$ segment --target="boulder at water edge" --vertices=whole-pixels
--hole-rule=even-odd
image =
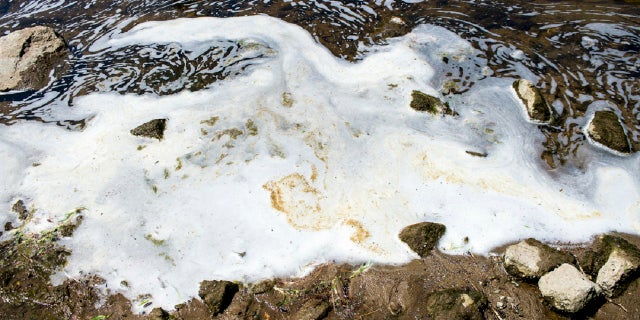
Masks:
[[[564,263],[574,263],[575,259],[571,255],[552,248],[534,239],[528,239],[510,246],[506,248],[504,256],[504,266],[507,272],[514,276],[526,279],[535,279],[540,277],[547,272]]]
[[[539,288],[542,295],[555,308],[563,312],[574,313],[579,311],[585,307],[590,301],[598,295],[598,290],[596,284],[592,282],[582,273],[572,265],[568,264],[562,264],[561,266],[541,277],[538,283]]]
[[[640,269],[640,250],[623,239],[618,237],[606,235],[598,239],[601,244],[601,249],[599,254],[604,263],[599,269],[596,278],[596,282],[607,296],[611,297],[619,294],[624,288],[627,283],[636,278]]]
[[[43,88],[49,83],[52,70],[62,70],[65,60],[69,53],[65,40],[49,27],[39,26],[15,31],[0,38],[0,91],[21,90],[29,89],[36,90]]]
[[[427,257],[435,247],[446,230],[445,226],[441,224],[428,222],[422,222],[408,226],[401,230],[399,236],[400,240],[406,243],[410,249],[417,253],[421,257]]]

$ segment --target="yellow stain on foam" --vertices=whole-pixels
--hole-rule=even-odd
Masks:
[[[448,161],[440,161],[439,154],[435,154],[434,157],[430,157],[426,152],[420,152],[415,158],[413,164],[415,168],[421,172],[424,178],[428,180],[439,180],[441,179],[450,184],[465,185],[528,201],[537,203],[539,206],[564,218],[571,219],[588,219],[602,217],[602,212],[588,210],[585,206],[578,201],[567,197],[563,195],[554,194],[550,191],[543,191],[537,190],[531,187],[524,182],[520,182],[509,176],[494,171],[483,174],[479,174],[479,170],[450,165]]]
[[[285,215],[287,222],[296,229],[316,231],[328,229],[338,225],[347,226],[353,230],[350,240],[355,243],[376,252],[382,252],[375,244],[368,243],[371,237],[370,231],[366,229],[362,222],[352,217],[358,212],[348,205],[349,210],[341,210],[341,205],[330,209],[322,207],[322,201],[330,201],[321,191],[314,187],[305,176],[299,173],[293,173],[276,180],[270,181],[264,184],[263,188],[270,192],[270,198],[272,207]],[[312,166],[311,181],[315,182],[318,175],[316,166]]]
[[[312,186],[304,176],[298,173],[293,173],[282,178],[276,181],[271,181],[263,185],[263,189],[270,191],[271,204],[273,208],[285,214],[289,224],[298,229],[311,230],[316,230],[327,229],[334,224],[321,212],[320,201],[322,196],[318,190]]]

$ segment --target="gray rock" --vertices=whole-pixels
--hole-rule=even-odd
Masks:
[[[16,31],[0,38],[0,91],[30,89],[37,90],[47,85],[50,80],[49,74],[57,66],[63,63],[69,53],[65,40],[49,27],[38,26]]]
[[[517,95],[521,100],[525,106],[529,119],[534,122],[538,123],[549,124],[552,120],[552,110],[543,97],[538,88],[537,88],[529,81],[525,79],[519,79],[514,82],[513,85]]]
[[[621,238],[607,235],[600,238],[598,242],[601,242],[600,259],[605,261],[599,269],[596,278],[596,282],[608,297],[616,296],[625,289],[625,285],[632,280],[636,278],[640,269],[640,250]]]
[[[535,279],[540,277],[547,272],[564,263],[575,263],[575,258],[569,254],[559,251],[544,244],[534,239],[528,239],[510,246],[506,248],[504,256],[504,266],[507,272],[514,276],[526,279]]]
[[[154,119],[143,124],[129,131],[131,134],[137,136],[141,136],[151,138],[155,138],[159,140],[163,140],[164,133],[166,126],[166,119]]]
[[[317,320],[322,319],[326,317],[331,308],[330,304],[320,299],[310,299],[303,304],[297,312],[293,315],[292,319],[299,320]]]
[[[200,282],[199,296],[208,307],[214,315],[218,314],[228,307],[232,300],[235,294],[239,290],[237,284],[227,281],[220,281],[216,280],[210,281],[204,281]]]
[[[585,307],[590,301],[598,295],[598,290],[596,284],[592,282],[582,273],[572,265],[568,264],[562,264],[561,266],[541,277],[538,283],[539,288],[542,295],[555,308],[563,312],[574,313],[579,311]]]
[[[445,320],[463,319],[468,320],[484,319],[482,311],[486,306],[487,300],[483,294],[477,291],[470,290],[448,289],[449,290],[438,291],[429,295],[426,300],[426,311],[428,319]]]
[[[428,222],[422,222],[408,226],[402,229],[399,235],[400,240],[404,242],[415,252],[421,257],[428,256],[435,247],[446,230],[445,226],[441,224]]]
[[[597,144],[611,150],[624,154],[628,154],[632,152],[632,149],[629,140],[621,123],[617,115],[612,111],[596,111],[594,116],[588,124],[586,132],[590,139]]]
[[[412,100],[410,104],[411,108],[417,111],[423,112],[427,112],[433,114],[439,114],[452,115],[454,116],[459,115],[451,109],[447,103],[444,103],[439,99],[435,97],[416,90],[412,91]]]

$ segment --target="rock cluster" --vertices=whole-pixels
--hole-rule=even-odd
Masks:
[[[62,37],[49,27],[38,26],[16,31],[0,38],[0,91],[21,90],[38,90],[49,84],[51,71],[63,64],[69,53],[66,43]]]
[[[577,260],[570,255],[552,248],[533,239],[529,239],[507,247],[504,256],[504,265],[507,272],[516,277],[526,280],[538,280],[538,287],[543,297],[556,309],[563,312],[574,313],[582,310],[598,297],[603,296],[610,298],[620,294],[624,290],[626,285],[637,276],[640,269],[640,250],[620,237],[606,235],[596,239],[596,251],[587,251]]]

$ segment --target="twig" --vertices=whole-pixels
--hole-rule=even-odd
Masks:
[[[615,302],[609,298],[606,298],[607,301],[617,306],[623,310],[624,312],[628,312],[628,311],[624,306],[620,304]]]
[[[504,320],[499,314],[493,307],[489,308],[491,309],[499,320]]]

